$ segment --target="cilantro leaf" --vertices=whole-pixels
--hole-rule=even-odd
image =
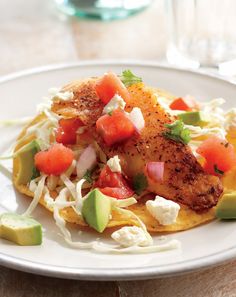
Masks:
[[[176,120],[174,123],[170,124],[165,124],[165,127],[169,129],[161,135],[169,139],[173,140],[177,142],[181,142],[184,144],[188,144],[191,139],[189,129],[185,128],[184,127],[184,123],[180,120]]]
[[[131,70],[124,70],[122,73],[121,77],[120,75],[121,80],[124,84],[127,87],[133,84],[137,83],[142,82],[142,78],[138,77],[137,76],[133,74]]]
[[[214,170],[216,174],[223,175],[224,173],[224,171],[220,170],[217,166],[217,164],[214,164]]]
[[[91,174],[92,176],[92,171],[91,170],[87,170],[83,177],[87,182],[91,184],[93,181],[92,177]]]
[[[40,176],[40,174],[39,170],[35,167],[33,167],[31,180],[32,180]]]
[[[133,188],[136,194],[139,195],[147,188],[148,184],[148,182],[146,176],[142,173],[138,173],[140,174],[135,175],[133,179]]]

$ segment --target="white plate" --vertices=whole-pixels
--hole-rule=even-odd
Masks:
[[[33,216],[42,223],[45,230],[44,235],[44,241],[42,246],[28,247],[20,247],[0,239],[0,264],[9,267],[29,272],[57,277],[93,280],[122,280],[145,279],[172,275],[206,267],[231,259],[236,256],[236,222],[223,222],[215,221],[188,231],[176,233],[167,237],[179,239],[182,244],[182,250],[177,250],[159,253],[123,255],[101,254],[89,251],[71,249],[65,244],[58,231],[50,214],[39,206]],[[118,73],[127,68],[132,69],[136,74],[141,76],[147,84],[166,89],[178,95],[191,94],[202,100],[208,100],[215,97],[223,97],[227,99],[226,107],[233,107],[236,91],[236,86],[228,82],[215,77],[203,75],[198,73],[163,67],[157,65],[132,63],[108,63],[90,62],[56,67],[48,67],[11,75],[0,80],[0,119],[16,118],[34,115],[36,105],[47,92],[50,87],[63,85],[73,79],[101,75],[108,70],[112,70]],[[30,202],[28,198],[15,192],[12,186],[10,173],[0,166],[0,212],[15,211],[22,213]],[[19,131],[15,126],[1,129],[0,154],[8,148]],[[98,234],[90,233],[83,236],[87,240],[95,238]]]

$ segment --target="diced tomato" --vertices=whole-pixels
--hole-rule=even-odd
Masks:
[[[175,110],[192,111],[190,110],[198,109],[198,105],[196,101],[191,97],[189,96],[184,97],[186,98],[177,98],[169,105],[170,109]]]
[[[98,182],[97,180],[96,185],[100,190],[103,194],[119,199],[122,199],[130,197],[134,194],[134,192],[129,186],[127,182],[121,173],[116,172],[112,172],[109,166],[105,166],[102,170],[99,177]]]
[[[236,153],[235,153],[233,145],[228,143],[227,141],[220,138],[216,136],[212,136],[206,140],[201,144],[197,150],[197,153],[201,155],[201,156],[205,158],[205,162],[203,165],[204,168],[207,173],[215,175],[220,175],[220,172],[226,172],[230,170],[235,166],[236,166]]]
[[[104,187],[106,188],[100,188],[99,190],[105,195],[115,198],[119,199],[123,199],[128,198],[132,196],[134,192],[131,192],[125,188],[121,188],[113,187],[115,188],[108,187]]]
[[[61,144],[54,144],[48,149],[50,150],[38,152],[35,156],[35,165],[37,169],[44,173],[48,175],[59,175],[67,170],[70,166],[74,158],[74,154],[72,150],[68,148]]]
[[[95,87],[98,97],[106,104],[110,101],[115,94],[116,94],[120,95],[127,103],[129,101],[130,95],[127,89],[120,79],[115,73],[111,72],[109,72],[104,75],[97,83]]]
[[[79,127],[83,126],[83,124],[80,119],[76,118],[71,118],[73,119],[63,119],[59,120],[59,126],[56,132],[56,141],[59,143],[66,144],[64,145],[71,144],[75,144],[76,142],[76,131],[77,131]]]
[[[104,140],[106,144],[110,146],[116,143],[122,142],[130,138],[135,132],[135,128],[132,122],[125,116],[124,112],[118,110],[114,110],[116,111],[113,111],[112,115],[105,115],[99,118],[96,123],[97,132],[101,135]]]

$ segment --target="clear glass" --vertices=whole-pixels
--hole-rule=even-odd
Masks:
[[[124,18],[128,16],[136,13],[142,10],[148,6],[153,0],[54,0],[58,6],[58,8],[66,14],[75,16],[82,17],[96,18],[104,20],[108,20]]]
[[[169,44],[167,52],[167,58],[170,63],[196,68],[200,66],[218,66],[223,63],[227,63],[236,59],[236,0],[168,0],[167,14],[170,32]]]

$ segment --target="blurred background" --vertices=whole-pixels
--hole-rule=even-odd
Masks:
[[[94,59],[118,59],[149,60],[173,64],[185,68],[194,68],[205,67],[209,70],[213,70],[225,75],[236,75],[236,33],[235,29],[236,21],[236,0],[213,0],[209,1],[201,0],[33,0],[29,1],[19,0],[0,0],[0,48],[1,52],[0,67],[0,75],[28,68],[57,63],[63,63]]]
[[[131,59],[160,60],[165,58],[165,54],[167,42],[167,32],[165,14],[165,0],[152,1],[146,9],[136,14],[126,18],[110,21],[103,21],[96,19],[92,19],[69,17],[65,14],[59,11],[56,4],[53,0],[16,0],[12,1],[6,0],[0,0],[0,48],[1,52],[0,67],[0,76],[27,68],[42,66],[46,64],[80,61],[87,59]]]

